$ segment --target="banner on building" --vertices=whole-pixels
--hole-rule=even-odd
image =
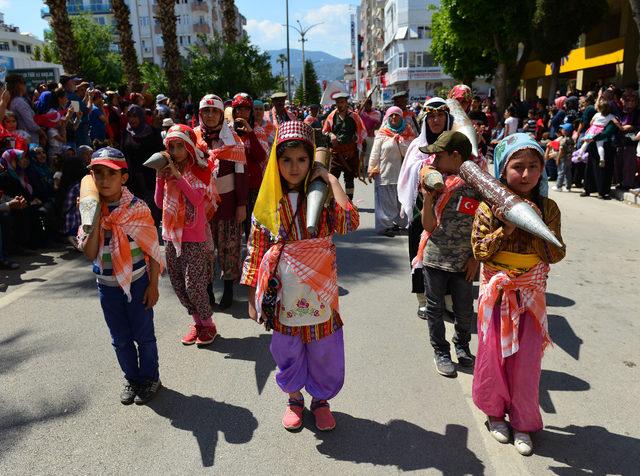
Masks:
[[[55,68],[34,68],[32,69],[13,69],[9,72],[19,74],[25,79],[25,82],[29,91],[35,90],[39,85],[58,81],[59,77],[59,71]]]
[[[13,58],[6,56],[0,56],[0,83],[4,83],[7,75],[10,70],[13,70],[14,66]]]

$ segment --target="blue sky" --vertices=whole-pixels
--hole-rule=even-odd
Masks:
[[[305,49],[310,50],[324,51],[339,57],[350,57],[349,6],[359,4],[357,0],[330,1],[326,0],[289,0],[289,12],[290,24],[298,25],[294,20],[300,20],[304,28],[315,23],[323,22],[308,33]],[[277,49],[286,47],[285,16],[285,0],[235,0],[240,11],[247,19],[247,29],[253,43],[264,49]],[[23,32],[30,32],[41,38],[47,23],[40,18],[40,8],[44,7],[42,0],[0,0],[0,11],[4,13],[6,22],[20,27]],[[300,49],[299,34],[292,29],[290,33],[290,47]]]

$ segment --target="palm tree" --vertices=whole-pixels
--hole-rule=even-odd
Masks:
[[[71,23],[68,14],[66,0],[44,0],[49,8],[51,16],[51,26],[53,31],[56,44],[60,53],[60,59],[66,73],[77,73],[79,69],[79,65],[75,40],[73,36]]]
[[[284,70],[284,65],[287,61],[287,56],[281,53],[278,57],[276,61],[280,64],[281,68],[282,88],[283,91],[285,89],[285,85],[284,83],[285,79]]]
[[[175,13],[175,0],[158,0],[158,14],[157,18],[159,22],[164,43],[163,54],[164,65],[169,85],[169,95],[173,101],[181,100],[182,94],[181,88],[182,80],[181,57],[179,52],[176,31],[176,27],[177,19]]]
[[[118,32],[120,51],[125,74],[130,90],[138,92],[141,90],[140,77],[140,72],[138,67],[137,56],[132,35],[132,30],[130,22],[130,11],[124,0],[111,0],[111,3],[116,21],[116,27]]]
[[[235,4],[234,0],[221,0],[222,11],[223,19],[223,37],[227,43],[235,43],[237,39],[238,33],[236,27],[236,15]]]

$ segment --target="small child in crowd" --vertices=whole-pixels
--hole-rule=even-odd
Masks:
[[[491,435],[500,443],[508,443],[511,434],[504,417],[507,413],[514,432],[514,444],[519,454],[528,455],[534,451],[529,433],[541,430],[543,425],[539,407],[539,385],[543,350],[550,341],[547,324],[545,294],[549,264],[558,262],[565,257],[565,247],[558,248],[517,228],[505,219],[503,210],[482,202],[476,212],[471,240],[474,255],[482,264],[478,313],[478,348],[472,388],[472,398],[477,407],[486,414]],[[503,140],[496,149],[494,165],[495,174],[509,189],[534,206],[550,229],[561,242],[560,211],[554,201],[548,198],[548,185],[544,169],[542,148],[525,133],[517,133]]]
[[[90,171],[100,195],[100,213],[93,229],[89,235],[85,234],[82,227],[78,227],[78,242],[86,257],[94,262],[93,270],[96,275],[100,301],[119,364],[124,374],[125,382],[120,397],[121,404],[144,404],[154,396],[161,386],[158,365],[158,354],[153,319],[153,308],[159,299],[158,280],[164,266],[153,219],[145,202],[132,195],[124,185],[128,179],[127,164],[124,156],[119,150],[107,147],[95,152],[92,157]]]
[[[557,191],[563,191],[570,192],[572,184],[572,158],[575,147],[575,143],[572,137],[573,127],[571,124],[566,123],[559,126],[560,136],[558,140],[559,144],[558,151],[556,156],[557,172],[557,178],[556,183],[553,189]]]
[[[169,277],[173,288],[181,303],[187,310],[193,321],[189,331],[181,340],[182,344],[204,346],[213,342],[217,334],[207,290],[212,272],[213,245],[208,220],[212,216],[217,198],[212,179],[212,164],[205,156],[206,146],[198,142],[194,131],[186,125],[174,125],[168,131],[164,140],[168,165],[157,172],[155,195],[155,203],[162,211],[163,239],[167,242],[165,246]]]
[[[583,143],[579,150],[581,155],[585,155],[588,146],[590,142],[589,139],[592,139],[601,133],[610,122],[612,122],[622,131],[622,126],[614,114],[611,113],[611,107],[609,101],[604,97],[600,97],[596,103],[596,110],[598,111],[592,118],[590,125],[585,134]],[[605,160],[604,141],[599,139],[596,143],[597,150],[599,158],[599,167],[605,167]]]
[[[330,431],[337,425],[330,410],[328,400],[336,396],[343,386],[345,367],[342,322],[339,312],[335,246],[332,241],[333,234],[354,231],[359,226],[359,215],[335,177],[320,165],[314,166],[314,130],[304,122],[291,121],[280,124],[254,210],[251,233],[241,283],[249,286],[249,315],[274,330],[270,350],[278,368],[276,382],[289,399],[281,424],[288,430],[301,429],[304,406],[303,387],[312,397],[310,408],[314,415],[316,427],[321,431]],[[317,177],[328,184],[334,198],[322,208],[316,235],[309,233],[306,226],[307,203],[306,198],[306,185]]]

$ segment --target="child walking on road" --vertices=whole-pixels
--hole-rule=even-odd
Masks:
[[[205,157],[206,146],[198,143],[194,131],[186,125],[174,125],[168,130],[164,143],[167,150],[168,165],[157,173],[155,196],[155,205],[162,209],[163,238],[166,242],[166,255],[169,275],[172,286],[181,303],[187,310],[193,321],[188,333],[181,340],[182,344],[204,346],[212,343],[217,335],[217,330],[212,318],[212,311],[207,291],[212,269],[213,244],[207,219],[213,214],[217,196],[212,183],[212,164]]]
[[[120,396],[121,404],[144,404],[152,398],[161,386],[158,367],[158,356],[153,319],[153,308],[159,299],[158,279],[164,265],[164,259],[161,254],[154,222],[145,202],[132,195],[124,185],[128,178],[127,163],[123,154],[117,149],[106,147],[95,152],[90,163],[90,171],[100,195],[101,208],[99,221],[90,234],[86,235],[80,226],[78,234],[79,245],[89,259],[94,261],[93,270],[96,275],[100,301],[116,355],[125,378],[125,383]]]
[[[252,229],[241,283],[250,286],[249,312],[252,317],[256,314],[251,302],[254,295],[258,320],[274,330],[270,348],[278,369],[276,381],[289,398],[282,422],[287,431],[301,428],[304,407],[303,388],[312,396],[311,407],[317,428],[322,431],[332,430],[336,424],[327,401],[337,395],[343,385],[345,367],[342,322],[339,312],[335,246],[332,241],[333,234],[354,231],[359,226],[359,213],[347,197],[336,178],[320,165],[312,166],[314,157],[314,133],[311,127],[301,122],[289,121],[280,125],[254,210]],[[310,234],[305,225],[307,212],[306,185],[316,178],[320,178],[329,185],[334,198],[322,208],[316,235]]]
[[[534,451],[529,433],[541,430],[543,425],[539,407],[539,384],[543,351],[550,341],[547,325],[545,294],[549,264],[558,262],[565,257],[565,247],[558,248],[519,229],[505,219],[501,209],[491,208],[483,201],[476,212],[471,239],[474,255],[482,264],[478,316],[478,347],[472,389],[473,402],[487,415],[490,434],[501,443],[509,442],[510,434],[505,418],[506,413],[514,433],[514,443],[519,454],[528,455]],[[548,186],[544,171],[542,148],[525,133],[517,133],[501,141],[496,150],[494,165],[495,175],[515,193],[537,208],[544,221],[562,243],[560,211],[554,201],[548,198]]]

